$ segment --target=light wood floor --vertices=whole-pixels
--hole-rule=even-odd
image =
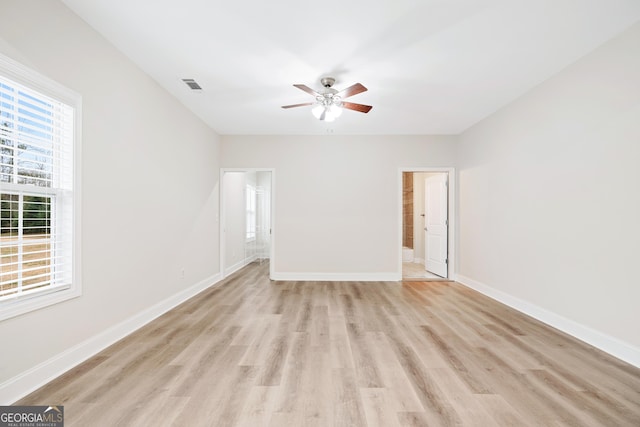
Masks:
[[[453,282],[269,282],[267,264],[249,266],[213,289],[207,290],[17,403],[22,404],[64,404],[66,426],[211,426],[216,425],[269,426],[428,426],[453,425],[476,426],[640,426],[640,370],[624,363]]]

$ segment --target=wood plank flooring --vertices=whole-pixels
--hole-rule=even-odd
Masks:
[[[159,318],[16,403],[65,406],[66,426],[534,426],[640,426],[640,370],[453,282],[270,282],[266,264],[253,264]]]

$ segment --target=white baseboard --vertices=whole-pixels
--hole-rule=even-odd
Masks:
[[[272,280],[287,281],[397,281],[401,280],[401,274],[395,273],[301,273],[281,273],[275,272],[271,278]]]
[[[0,384],[0,405],[9,405],[30,393],[86,360],[121,339],[185,301],[220,282],[221,274],[216,274],[156,304],[128,319],[111,327],[104,331],[26,371]]]
[[[636,367],[640,367],[640,349],[630,344],[593,329],[557,314],[487,285],[462,275],[456,275],[456,281],[489,297],[536,319],[570,335]]]
[[[257,254],[252,256],[244,259],[240,261],[235,264],[224,269],[225,275],[224,273],[224,277],[227,277],[232,274],[238,271],[258,259]]]

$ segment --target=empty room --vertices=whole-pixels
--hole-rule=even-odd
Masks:
[[[302,1],[0,0],[0,425],[105,426],[640,426],[640,279],[634,274],[640,253],[640,4],[638,0],[359,0],[316,3]]]

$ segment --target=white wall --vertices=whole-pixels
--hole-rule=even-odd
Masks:
[[[454,164],[456,137],[417,136],[333,136],[222,136],[222,166],[230,168],[275,168],[275,191],[274,236],[275,244],[274,279],[323,279],[390,280],[400,273],[399,204],[401,200],[399,167],[448,167]]]
[[[149,309],[196,284],[208,284],[219,273],[219,253],[218,226],[215,221],[218,210],[219,137],[58,1],[4,1],[0,2],[0,51],[81,94],[83,98],[82,184],[83,244],[83,295],[73,300],[0,322],[0,401],[10,398],[1,391],[13,387],[13,393],[33,379],[44,363],[66,351],[47,372],[54,375],[78,349],[74,347],[107,331],[116,337],[118,324],[134,316],[139,320]]]
[[[558,324],[640,366],[640,290],[638,275],[640,246],[640,23],[629,30],[575,63],[513,103],[462,134],[458,148],[459,192],[459,279],[485,289]]]

